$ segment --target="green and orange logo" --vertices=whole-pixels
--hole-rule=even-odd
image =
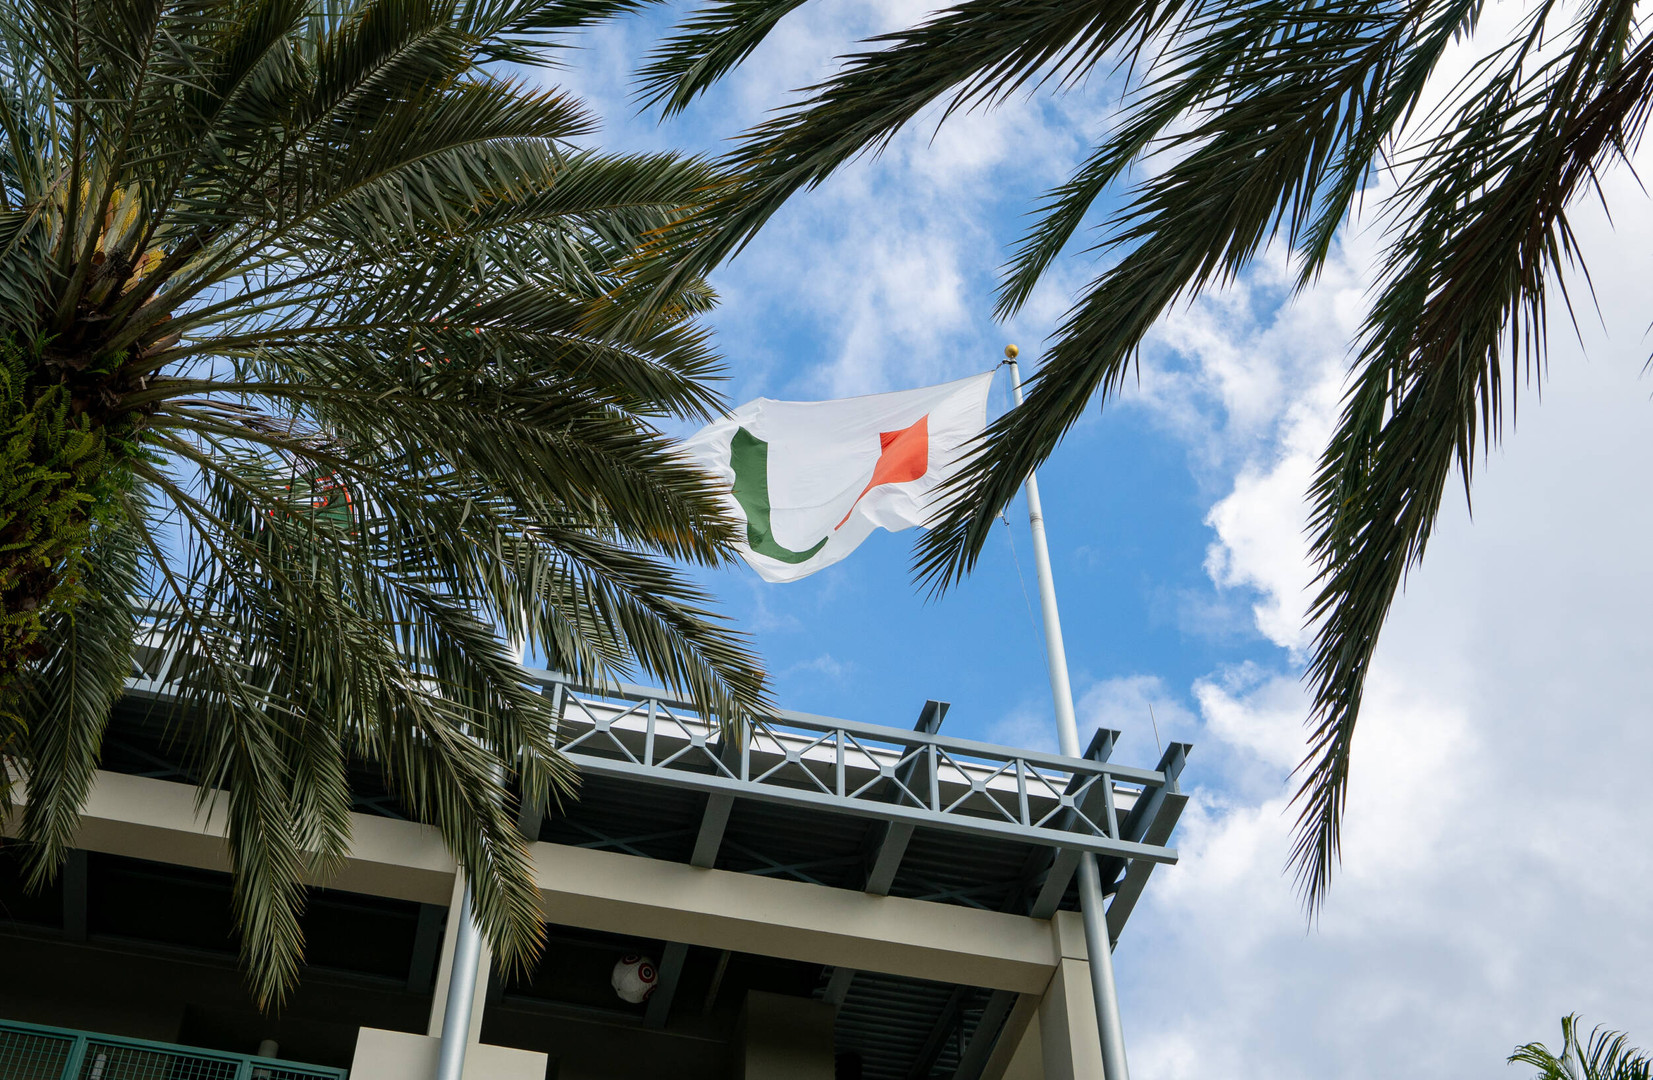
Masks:
[[[745,513],[748,525],[748,543],[752,551],[788,564],[803,563],[816,555],[830,538],[830,533],[805,550],[788,549],[774,538],[771,519],[772,512],[768,473],[768,444],[741,426],[731,441],[731,466],[735,475],[733,494]],[[918,480],[927,473],[929,462],[928,413],[913,424],[899,431],[879,433],[881,452],[870,479],[848,511],[833,530],[841,529],[860,502],[875,487]]]

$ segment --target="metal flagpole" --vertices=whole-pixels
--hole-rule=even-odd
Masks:
[[[472,890],[467,881],[458,911],[449,915],[459,920],[450,972],[436,1074],[437,1080],[460,1080],[463,1075],[481,953],[481,934],[472,911]]]
[[[1106,916],[1105,901],[1095,854],[1082,852],[1078,866],[1079,895],[1106,1080],[1129,1080]],[[1025,484],[1047,654],[1047,661],[1061,753],[1072,758],[1081,756],[1073,700],[1036,475],[1030,471]],[[1024,402],[1015,344],[1004,349],[1010,369],[1013,398],[1018,407]]]
[[[480,975],[482,944],[481,931],[474,916],[471,884],[467,879],[458,912],[449,914],[459,920],[456,936],[439,1047],[436,1080],[463,1080],[476,988]],[[526,654],[526,612],[517,632],[509,638],[508,647],[514,663],[519,667],[524,663]],[[496,765],[494,774],[496,781],[504,778],[501,769]]]

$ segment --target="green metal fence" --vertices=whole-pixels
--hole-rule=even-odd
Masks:
[[[0,1080],[347,1080],[347,1071],[297,1063],[0,1020]]]

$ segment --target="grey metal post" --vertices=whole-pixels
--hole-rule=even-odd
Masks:
[[[481,956],[481,932],[472,915],[472,891],[467,878],[459,909],[454,950],[444,1012],[436,1080],[462,1080]],[[526,613],[524,613],[515,632],[508,637],[507,645],[514,663],[521,667],[526,655]],[[496,783],[503,780],[503,768],[496,764],[492,772]]]
[[[1123,1033],[1112,963],[1104,897],[1095,855],[1087,851],[1081,855],[1078,870],[1079,895],[1106,1080],[1129,1080]],[[1025,484],[1046,645],[1047,660],[1061,752],[1069,757],[1081,757],[1073,700],[1036,475],[1030,472]],[[1014,401],[1018,407],[1024,400],[1014,345],[1007,348]]]
[[[444,1012],[436,1080],[462,1080],[481,951],[481,934],[472,916],[471,888],[467,882],[457,914],[459,920]]]

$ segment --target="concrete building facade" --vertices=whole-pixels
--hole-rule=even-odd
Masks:
[[[484,957],[472,1004],[464,1076],[481,1080],[867,1080],[1101,1080],[1101,1063],[1085,946],[1071,882],[1076,852],[1096,851],[1110,892],[1109,929],[1116,941],[1154,866],[1176,858],[1167,843],[1184,800],[1176,783],[1188,747],[1174,746],[1153,770],[1111,765],[1108,732],[1079,760],[947,739],[938,732],[946,706],[930,702],[913,732],[788,713],[766,719],[736,749],[680,702],[642,688],[583,691],[544,675],[565,720],[558,741],[583,772],[582,797],[553,818],[527,822],[549,941],[535,972],[501,973]],[[175,749],[181,718],[166,714],[162,672],[139,672],[115,722],[69,865],[50,891],[30,896],[19,887],[14,855],[0,848],[0,1080],[106,1080],[155,1075],[284,1080],[425,1080],[434,1076],[455,952],[463,877],[434,829],[402,818],[364,775],[344,869],[313,889],[305,919],[309,964],[293,997],[273,1016],[252,1007],[236,965],[224,839]],[[120,1040],[196,1053],[234,1072],[111,1072]],[[608,978],[625,955],[645,956],[659,974],[651,997],[633,1005],[618,998]]]

